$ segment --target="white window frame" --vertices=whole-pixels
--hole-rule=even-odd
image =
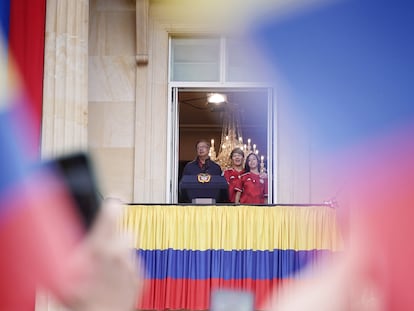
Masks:
[[[276,89],[273,85],[265,83],[245,82],[226,82],[226,54],[226,38],[221,35],[220,72],[220,82],[193,82],[171,81],[171,72],[172,68],[171,59],[172,40],[174,36],[182,36],[179,34],[170,34],[169,39],[168,80],[169,78],[168,87],[168,140],[167,157],[168,161],[167,166],[167,194],[166,192],[167,203],[174,204],[178,203],[178,170],[179,124],[178,101],[178,93],[185,90],[194,89],[207,90],[209,89],[217,91],[223,90],[228,91],[238,91],[260,89],[266,89],[268,94],[267,123],[267,169],[269,180],[269,204],[278,203],[278,195],[277,191],[278,179],[277,169],[278,157],[277,112]],[[192,36],[197,38],[197,35]]]

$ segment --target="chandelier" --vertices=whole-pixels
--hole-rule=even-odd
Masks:
[[[211,144],[209,154],[211,159],[219,164],[223,171],[231,167],[232,165],[230,157],[231,151],[235,148],[239,148],[243,150],[246,158],[251,153],[260,154],[255,143],[254,145],[249,137],[247,140],[247,145],[243,140],[242,132],[240,124],[240,115],[239,110],[236,104],[226,103],[223,114],[223,123],[218,155],[216,154],[215,143],[214,139],[211,139]],[[260,172],[265,172],[264,163],[264,156],[260,156]]]

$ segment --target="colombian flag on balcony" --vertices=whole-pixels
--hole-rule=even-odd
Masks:
[[[136,248],[144,263],[146,270],[146,289],[137,309],[158,310],[170,309],[175,310],[187,309],[194,310],[205,310],[209,308],[211,293],[217,289],[229,289],[247,291],[255,295],[256,309],[263,309],[274,290],[288,284],[293,280],[303,277],[310,278],[318,269],[318,263],[333,256],[337,251],[342,249],[342,241],[339,234],[335,215],[336,211],[328,206],[189,206],[133,205],[127,206],[123,228],[136,233],[137,242]],[[301,272],[305,267],[310,268],[305,276]]]

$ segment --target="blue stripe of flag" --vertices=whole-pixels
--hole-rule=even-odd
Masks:
[[[3,39],[7,42],[8,40],[9,31],[10,23],[10,0],[1,0],[0,3],[0,32],[2,32]]]
[[[255,280],[278,279],[291,277],[297,272],[310,264],[315,264],[320,260],[333,253],[328,250],[315,250],[305,251],[285,250],[263,251],[241,250],[228,251],[220,250],[208,250],[204,251],[192,250],[179,250],[168,249],[164,250],[136,250],[142,259],[146,268],[147,278],[154,279],[172,278],[175,279],[199,279],[220,278],[225,280],[249,278]]]
[[[3,216],[3,212],[12,208],[10,204],[4,202],[6,193],[10,194],[9,190],[15,187],[25,176],[28,164],[23,148],[23,143],[19,128],[22,122],[19,118],[19,114],[18,110],[21,105],[22,95],[16,85],[11,83],[11,81],[7,81],[2,80],[2,83],[10,83],[10,85],[2,85],[0,89],[0,144],[1,148],[0,159],[0,217]],[[4,58],[0,60],[0,69],[3,74],[3,78],[8,77],[6,73],[10,68],[8,61],[8,41],[10,22],[10,0],[2,0],[0,3],[0,44],[1,54]]]
[[[27,166],[20,143],[21,143],[16,134],[15,121],[15,117],[11,108],[0,111],[0,144],[1,148],[0,161],[0,196],[6,191],[15,185],[19,181],[23,179],[26,173]],[[4,206],[1,203],[0,206]]]

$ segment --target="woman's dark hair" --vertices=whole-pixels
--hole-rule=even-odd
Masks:
[[[244,153],[242,149],[237,147],[235,148],[231,151],[230,158],[231,160],[232,158],[234,153],[240,154],[244,159]]]
[[[249,162],[249,158],[252,156],[255,156],[257,160],[258,166],[260,162],[260,160],[257,154],[253,153],[250,153],[247,157],[245,163],[245,172],[250,172],[250,167],[248,163]]]

